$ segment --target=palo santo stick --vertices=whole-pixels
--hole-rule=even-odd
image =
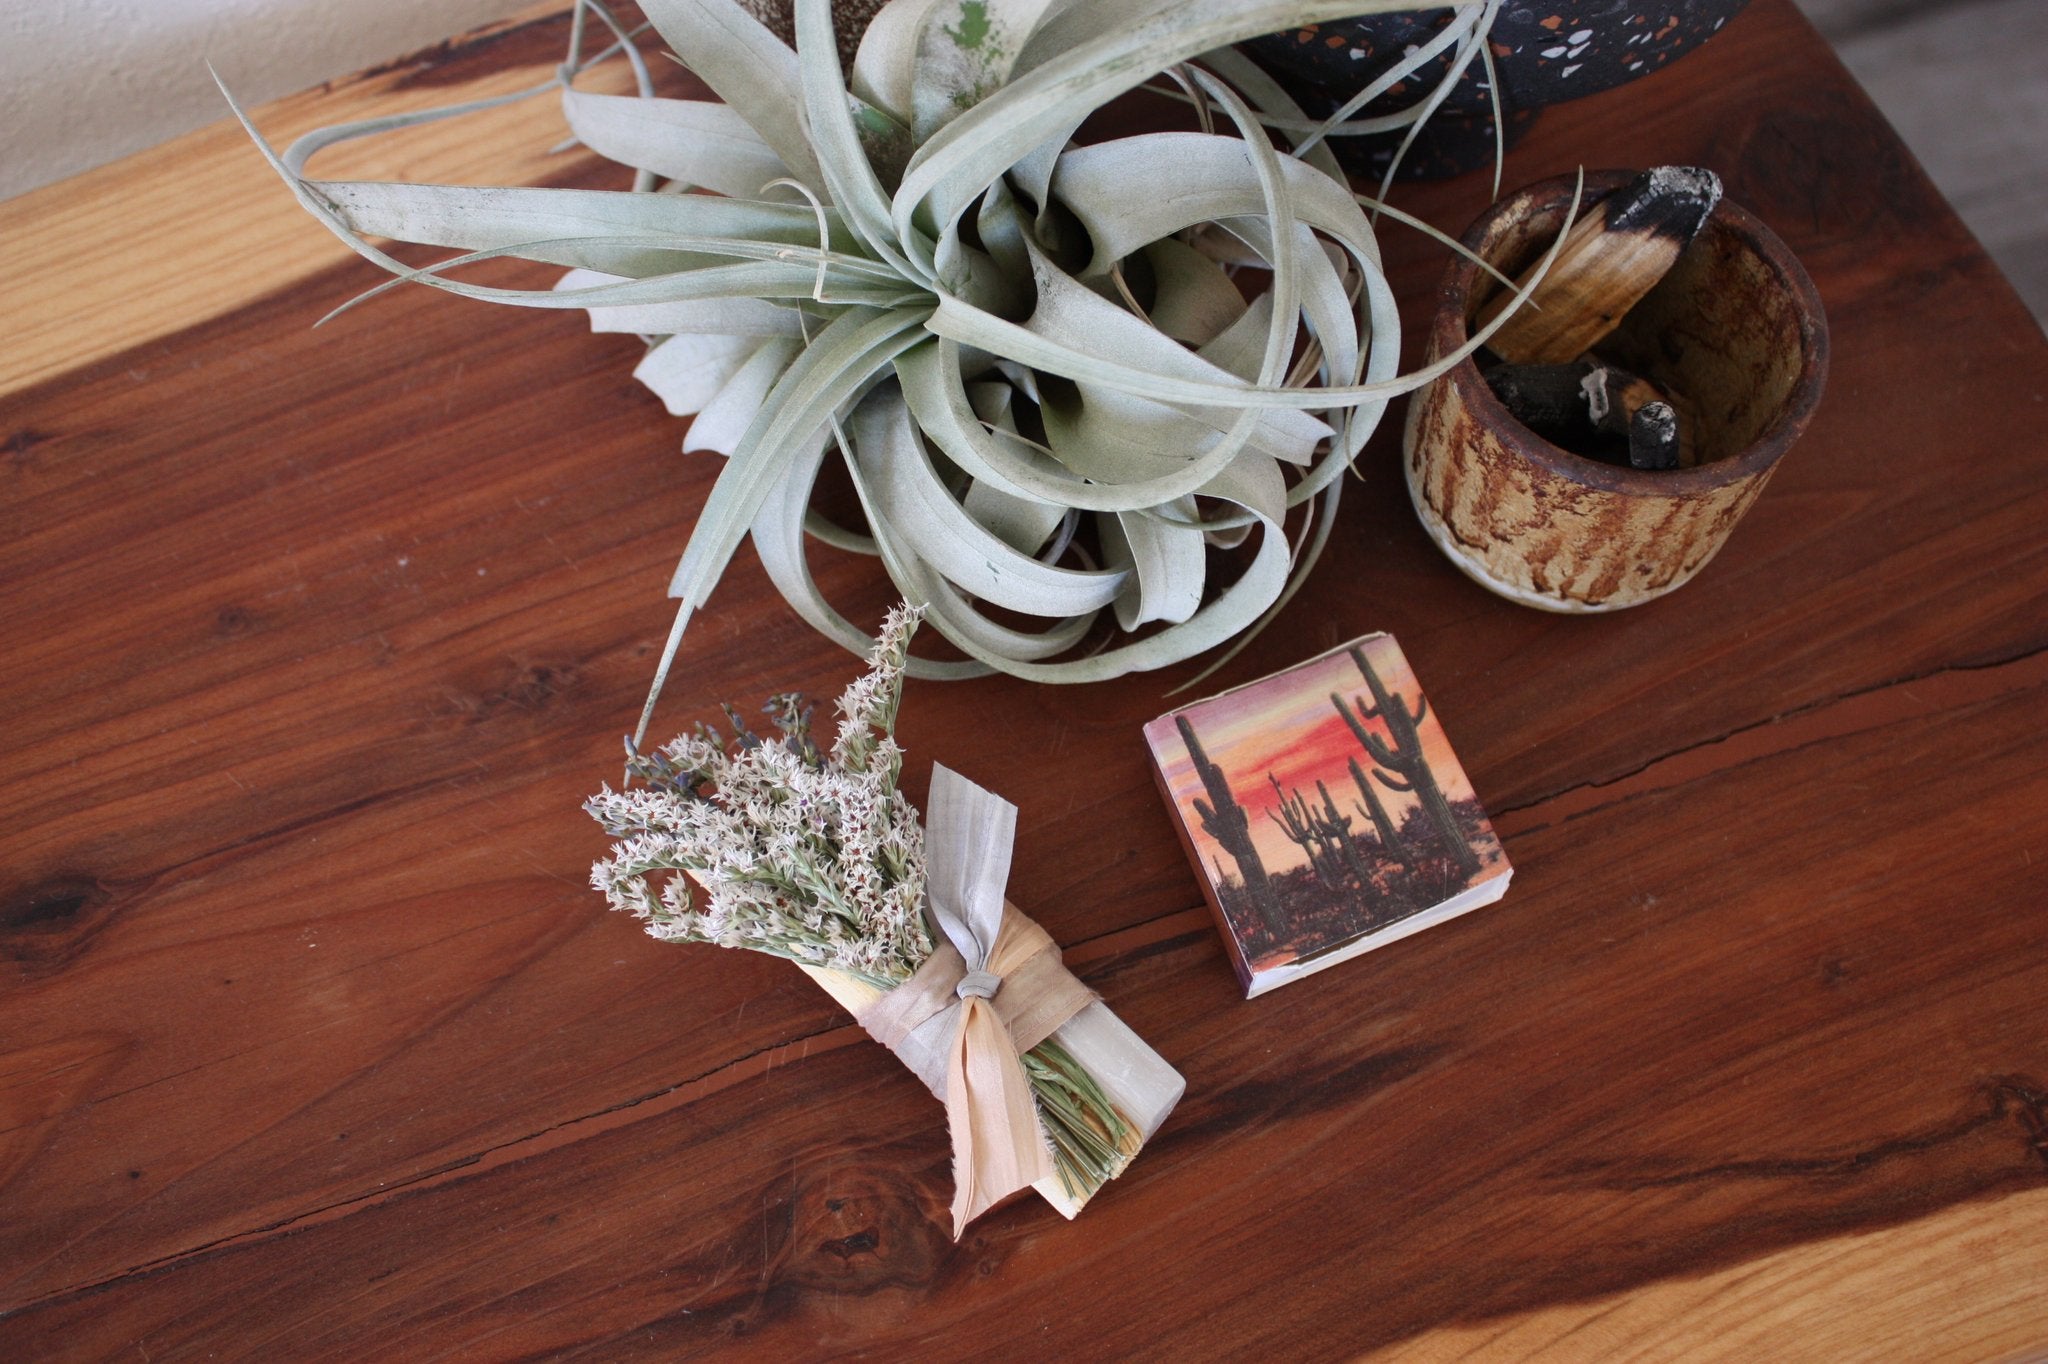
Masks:
[[[1490,349],[1513,364],[1559,364],[1575,360],[1609,334],[1627,311],[1664,276],[1719,201],[1722,184],[1713,172],[1698,168],[1660,167],[1644,173],[1575,223],[1542,285],[1491,338]],[[1503,289],[1480,311],[1478,325],[1488,324],[1511,304],[1515,296]],[[1518,279],[1518,287],[1527,289],[1535,267]]]

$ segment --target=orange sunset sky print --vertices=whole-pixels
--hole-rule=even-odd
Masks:
[[[1345,648],[1182,710],[1208,757],[1227,774],[1235,799],[1246,808],[1255,845],[1268,870],[1277,873],[1306,864],[1306,854],[1268,814],[1280,806],[1268,773],[1289,793],[1297,789],[1317,801],[1316,782],[1322,780],[1341,811],[1364,825],[1347,760],[1355,756],[1370,781],[1374,764],[1330,701],[1332,693],[1373,706],[1367,684]],[[1193,803],[1206,792],[1170,714],[1145,727],[1167,788],[1210,876],[1218,859],[1234,875],[1234,863],[1205,832]],[[1454,803],[1474,799],[1474,793],[1431,707],[1419,729],[1425,755],[1445,798]],[[1361,646],[1386,688],[1413,707],[1421,689],[1391,636],[1376,636]],[[1418,803],[1415,796],[1374,783],[1379,796],[1397,825]],[[1385,723],[1375,720],[1368,727],[1381,738],[1388,737]]]

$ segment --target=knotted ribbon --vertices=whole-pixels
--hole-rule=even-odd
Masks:
[[[957,1240],[971,1220],[1007,1196],[1054,1173],[1021,1057],[1097,998],[1063,967],[1056,942],[1004,899],[1015,829],[1016,807],[942,766],[935,765],[926,812],[928,910],[945,938],[915,974],[861,1011],[857,1021],[919,1076],[946,1105],[954,1165],[953,1237]]]

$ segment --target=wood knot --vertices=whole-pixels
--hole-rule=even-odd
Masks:
[[[899,1167],[884,1148],[863,1147],[858,1154],[860,1169],[835,1161],[815,1170],[800,1171],[788,1205],[789,1232],[767,1269],[775,1282],[844,1295],[864,1295],[890,1288],[930,1286],[951,1250],[944,1224],[943,1210],[917,1181],[895,1178],[887,1172]],[[900,1153],[913,1168],[917,1160],[906,1150]]]
[[[848,1236],[825,1241],[821,1244],[820,1250],[846,1261],[857,1254],[872,1253],[880,1243],[879,1233],[871,1226]]]
[[[98,882],[84,877],[59,877],[0,898],[0,958],[20,963],[26,976],[53,973],[81,953],[115,916],[112,894]]]
[[[460,724],[484,723],[506,712],[535,713],[559,704],[581,680],[581,666],[566,662],[514,661],[509,669],[484,686],[450,692],[446,711]]]
[[[55,434],[30,428],[24,428],[9,435],[0,449],[4,449],[8,462],[21,471],[35,470],[41,467],[41,458],[36,452],[38,447],[56,438]]]
[[[257,623],[257,618],[254,613],[239,605],[229,604],[218,608],[215,617],[214,633],[220,638],[236,638],[250,633]]]
[[[1990,1086],[1990,1096],[1994,1115],[2003,1116],[2010,1114],[2018,1122],[2033,1155],[2048,1169],[2048,1090],[2024,1077],[2008,1076]]]

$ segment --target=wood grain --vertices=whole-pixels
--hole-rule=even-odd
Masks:
[[[1311,586],[1217,688],[1380,627],[1403,640],[1520,870],[1504,904],[1259,1001],[1240,1001],[1146,769],[1139,729],[1182,673],[1073,690],[991,681],[912,687],[904,730],[916,773],[939,757],[1022,807],[1012,896],[1069,948],[1069,962],[1191,1081],[1187,1100],[1138,1163],[1073,1225],[1023,1204],[946,1243],[944,1137],[933,1102],[796,973],[761,958],[653,946],[582,887],[602,838],[575,806],[609,776],[668,619],[660,591],[716,464],[675,454],[680,431],[628,378],[631,338],[590,337],[576,321],[403,292],[312,332],[314,318],[375,280],[283,202],[272,225],[301,251],[260,289],[159,297],[127,325],[84,310],[9,348],[0,406],[0,581],[9,585],[0,810],[0,1358],[679,1355],[738,1345],[766,1358],[844,1351],[1322,1356],[1587,1330],[1585,1355],[1712,1345],[1728,1284],[1775,1353],[1985,1356],[2048,1342],[2038,1285],[2048,1026],[2036,853],[2047,848],[2047,471],[2037,454],[2048,344],[1882,122],[1784,0],[1761,0],[1697,55],[1640,85],[1552,111],[1510,162],[1511,185],[1576,165],[1708,164],[1799,253],[1822,290],[1835,335],[1830,397],[1724,554],[1681,594],[1608,620],[1555,620],[1487,598],[1435,555],[1404,502],[1389,425]],[[793,685],[829,696],[854,666],[789,616],[744,554],[689,637],[667,722]],[[10,278],[45,279],[124,202],[59,185],[4,246]],[[555,136],[519,127],[499,149],[450,128],[407,156],[606,184],[590,161],[508,162]],[[545,59],[544,25],[433,69],[437,99]],[[1411,330],[1443,259],[1404,233],[1384,243]],[[193,206],[247,149],[200,139],[164,193]],[[878,619],[890,595],[863,563],[827,559],[822,581],[858,618]],[[1407,206],[1457,228],[1486,198],[1479,177],[1415,193]],[[1954,1285],[1945,1311],[1868,1312],[1911,1281]],[[113,298],[162,264],[118,261]]]
[[[2048,1195],[2031,1193],[1988,1202],[1970,1202],[1900,1227],[1818,1240],[1721,1270],[1658,1282],[1589,1302],[1576,1302],[1475,1325],[1433,1330],[1366,1357],[1377,1364],[1455,1359],[1463,1363],[1563,1364],[1586,1359],[1748,1361],[1863,1357],[1876,1341],[1910,1346],[1914,1358],[1929,1363],[2039,1359],[2040,1335],[2029,1300],[2048,1276],[2048,1246],[2038,1232],[2048,1214]]]
[[[947,1200],[944,1133],[904,1124],[917,1086],[874,1047],[837,1044],[576,1141],[479,1172],[433,1178],[309,1227],[205,1254],[19,1314],[17,1329],[97,1356],[133,1339],[177,1353],[225,1340],[256,1354],[287,1319],[303,1353],[433,1357],[482,1343],[503,1356],[695,1357],[737,1341],[769,1359],[897,1341],[914,1350],[965,1338],[999,1354],[1177,1359],[1217,1340],[1288,1359],[1390,1343],[1427,1327],[1517,1314],[1734,1264],[1820,1236],[1903,1224],[1956,1205],[2042,1192],[2048,1094],[2013,1069],[2039,1062],[2037,927],[2021,915],[1949,917],[1898,885],[1898,839],[1926,841],[1925,875],[2013,903],[2034,881],[2020,855],[1986,872],[1972,840],[1978,804],[2037,809],[2048,792],[2048,734],[2015,745],[2013,724],[2048,700],[2041,683],[2007,696],[1871,731],[1834,745],[1825,766],[1794,750],[1610,808],[1599,834],[1638,855],[1589,866],[1570,857],[1588,833],[1576,820],[1521,838],[1520,934],[1463,920],[1339,972],[1341,998],[1302,988],[1276,992],[1251,1028],[1214,940],[1198,922],[1140,935],[1093,971],[1145,1031],[1177,1040],[1190,1080],[1189,1098],[1140,1163],[1073,1227],[1023,1205],[992,1214],[953,1252],[932,1216]],[[1733,863],[1717,839],[1660,840],[1670,827],[1717,828],[1748,818],[1762,789],[1809,808],[1840,808],[1938,754],[1947,772],[1866,805],[1865,819],[1762,830]],[[1926,1041],[1879,1056],[1859,1043],[1874,1012]],[[1148,1266],[1142,1298],[1095,1291],[1112,1263]],[[1785,915],[1786,905],[1814,899],[1861,913]],[[1946,1025],[1960,997],[1972,1005],[1967,1035]],[[1291,1285],[1290,1310],[1272,1310],[1272,1284]],[[1200,1315],[1137,1306],[1194,1300]],[[831,1093],[829,1122],[805,1099]]]
[[[306,216],[233,121],[225,119],[141,153],[0,203],[0,277],[5,277],[9,335],[0,353],[0,395],[60,375],[253,302],[351,254],[337,238],[306,230]],[[276,149],[315,127],[510,93],[545,82],[561,58],[568,28],[560,7],[542,2],[510,20],[328,85],[261,106],[255,122]],[[379,145],[348,144],[322,153],[312,171],[333,178],[371,175],[450,183],[544,183],[565,161],[547,151],[563,137],[558,101],[543,96],[419,133],[396,134]],[[631,90],[616,63],[585,78],[594,92]]]
[[[2034,312],[2037,321],[2048,322],[2048,137],[2048,83],[2041,76],[2038,54],[2048,38],[2048,9],[2030,0],[1800,0],[1801,4],[1892,123]]]

